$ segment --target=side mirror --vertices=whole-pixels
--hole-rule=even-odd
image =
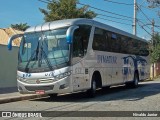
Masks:
[[[75,30],[79,28],[79,26],[70,26],[67,31],[66,33],[66,37],[67,43],[71,44],[73,39],[73,34]]]
[[[8,43],[8,50],[12,50],[12,41],[19,37],[22,37],[24,35],[22,34],[15,34],[17,35],[13,35],[9,38]]]

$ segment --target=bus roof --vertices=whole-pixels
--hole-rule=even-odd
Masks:
[[[119,34],[130,37],[136,39],[147,42],[147,41],[132,34],[126,32],[117,28],[101,23],[91,19],[81,18],[77,18],[75,19],[68,19],[60,20],[49,22],[47,22],[43,24],[31,27],[26,30],[25,33],[34,32],[38,32],[42,31],[51,30],[53,29],[65,27],[73,25],[78,25],[83,24],[92,25],[97,27],[102,28],[109,31]]]

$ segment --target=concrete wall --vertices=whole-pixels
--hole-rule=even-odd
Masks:
[[[154,76],[159,76],[160,74],[160,62],[156,62],[158,63],[155,63],[154,68],[155,66],[155,71]]]
[[[0,88],[12,87],[16,87],[17,86],[16,75],[18,60],[18,50],[19,48],[18,47],[14,47],[13,46],[12,51],[8,51],[8,50],[6,45],[0,45]]]

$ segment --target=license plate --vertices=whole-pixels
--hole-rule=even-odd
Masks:
[[[45,91],[43,90],[36,90],[36,92],[35,90],[36,94],[45,94]]]

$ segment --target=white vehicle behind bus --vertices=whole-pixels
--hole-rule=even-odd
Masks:
[[[20,93],[25,94],[29,93],[46,94],[53,96],[60,93],[71,93],[79,91],[87,91],[89,96],[94,97],[96,92],[96,89],[108,86],[109,87],[114,85],[125,84],[131,87],[137,87],[139,80],[149,78],[149,70],[150,66],[149,61],[148,42],[131,34],[104,24],[88,19],[70,19],[66,20],[62,20],[50,22],[37,26],[28,28],[24,34],[15,35],[10,38],[8,44],[8,48],[11,49],[13,40],[18,37],[22,37],[18,57],[18,64],[17,79],[18,89]]]

